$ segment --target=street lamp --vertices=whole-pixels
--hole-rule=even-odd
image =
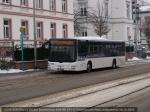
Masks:
[[[36,12],[35,5],[35,0],[33,0],[33,25],[34,29],[33,27],[34,35],[34,68],[37,69],[37,47],[36,34],[36,15],[35,10]]]
[[[129,52],[131,52],[131,35],[128,35],[129,43]]]

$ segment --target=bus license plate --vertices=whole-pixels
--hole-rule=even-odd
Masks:
[[[56,70],[60,71],[65,70],[61,67],[57,67],[59,68]]]

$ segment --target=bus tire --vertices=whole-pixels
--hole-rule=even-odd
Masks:
[[[87,73],[90,73],[92,70],[92,64],[93,63],[89,62],[87,64]]]
[[[118,68],[117,67],[116,59],[114,59],[112,63],[112,68],[114,69]]]

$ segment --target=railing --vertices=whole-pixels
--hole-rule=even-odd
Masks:
[[[0,59],[2,59],[13,60],[14,52],[14,42],[8,41],[0,41]]]
[[[6,41],[0,40],[0,59],[13,60],[14,60],[14,55],[15,49],[19,49],[22,47],[18,44],[15,44],[14,41]],[[24,44],[24,48],[34,48],[34,44]],[[42,47],[43,43],[39,44],[37,44],[37,48],[38,48]]]

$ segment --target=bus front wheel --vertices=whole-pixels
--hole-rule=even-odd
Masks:
[[[92,71],[92,63],[90,62],[88,62],[87,67],[87,71],[88,73]]]

